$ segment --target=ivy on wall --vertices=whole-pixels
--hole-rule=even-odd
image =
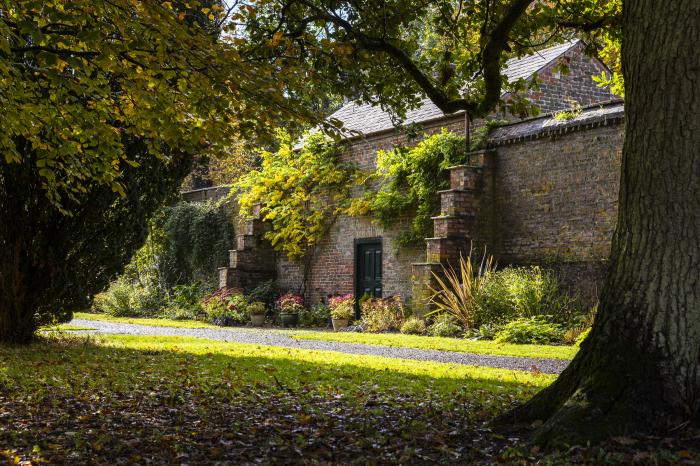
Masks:
[[[174,284],[198,282],[208,284],[217,281],[217,268],[228,265],[228,251],[232,248],[234,236],[231,213],[223,200],[210,201],[196,203],[182,202],[168,208],[162,226],[167,241],[163,259],[171,265],[168,269],[168,282]]]
[[[204,202],[180,202],[164,209],[149,224],[149,234],[145,245],[139,249],[125,270],[125,278],[144,287],[158,290],[159,294],[168,295],[173,287],[185,284],[198,283],[205,289],[214,289],[218,283],[217,269],[228,263],[228,250],[232,248],[234,235],[231,214],[224,201],[209,200]]]
[[[366,210],[377,219],[382,226],[388,227],[401,218],[409,218],[411,227],[401,232],[397,238],[397,245],[407,247],[424,246],[424,239],[432,234],[432,217],[439,213],[439,191],[449,187],[448,167],[465,163],[467,159],[465,137],[443,130],[439,133],[428,136],[414,147],[408,148],[400,146],[390,151],[379,151],[377,155],[377,169],[376,176],[379,181],[378,191],[365,196]],[[361,208],[354,211],[361,212]]]
[[[342,163],[340,157],[342,146],[319,133],[310,135],[305,141],[303,146],[296,151],[288,134],[280,131],[279,136],[281,142],[279,150],[275,152],[261,151],[262,167],[248,173],[234,185],[242,217],[251,217],[256,206],[260,206],[260,218],[269,223],[272,228],[265,235],[275,249],[286,254],[291,259],[298,259],[306,256],[307,252],[323,238],[337,216],[345,212],[350,203],[352,187],[358,182],[358,169],[350,164]]]

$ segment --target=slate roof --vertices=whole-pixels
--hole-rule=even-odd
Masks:
[[[514,58],[507,61],[503,72],[508,78],[510,83],[520,79],[527,79],[560,56],[565,53],[578,44],[579,40],[576,40],[550,47],[520,58]]]
[[[360,134],[366,135],[393,129],[394,124],[389,114],[379,107],[364,103],[360,104],[352,102],[347,104],[332,114],[330,118],[338,119],[344,123],[344,132],[350,137]],[[514,58],[507,61],[503,71],[509,82],[513,82],[521,78],[526,79],[578,44],[579,39],[554,46],[520,58]],[[446,116],[433,102],[426,98],[418,108],[407,112],[404,124],[425,122]]]
[[[624,117],[624,103],[618,100],[602,104],[597,104],[583,109],[581,113],[574,118],[567,120],[558,120],[552,115],[533,118],[497,127],[493,129],[489,136],[489,143],[491,147],[554,134],[560,134],[576,130],[580,128],[606,125],[620,122]]]

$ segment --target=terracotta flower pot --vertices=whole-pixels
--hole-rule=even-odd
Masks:
[[[332,324],[334,331],[339,331],[348,327],[349,319],[332,319]]]
[[[280,313],[280,320],[283,327],[296,327],[298,322],[298,313]]]
[[[255,326],[259,327],[264,325],[265,319],[265,314],[251,314],[250,316],[252,325]]]

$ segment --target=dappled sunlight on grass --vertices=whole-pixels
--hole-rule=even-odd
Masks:
[[[11,428],[0,428],[0,444],[7,445],[9,457],[57,463],[135,461],[134,452],[148,458],[167,458],[164,462],[182,462],[184,452],[193,464],[217,458],[226,462],[247,458],[244,462],[271,455],[280,463],[294,462],[309,455],[344,464],[360,457],[365,464],[381,456],[384,462],[394,463],[418,450],[423,458],[456,458],[454,449],[479,456],[502,447],[503,436],[491,442],[488,431],[478,428],[487,419],[552,382],[554,376],[506,370],[299,349],[273,347],[181,337],[118,336],[93,336],[69,334],[50,335],[26,347],[0,346],[0,409]],[[470,447],[477,440],[485,446],[475,453]]]
[[[323,351],[263,346],[252,344],[223,342],[194,338],[170,337],[156,337],[145,339],[141,337],[115,336],[107,338],[106,343],[111,346],[151,351],[169,351],[208,357],[208,362],[202,370],[220,371],[233,359],[238,369],[245,368],[245,376],[251,381],[270,380],[269,374],[275,372],[277,376],[293,382],[311,381],[339,388],[366,382],[390,385],[398,390],[419,393],[429,385],[442,391],[477,385],[481,388],[498,390],[514,384],[532,387],[542,387],[554,380],[554,376],[519,371],[433,362],[409,360]]]
[[[247,463],[281,464],[318,462],[332,464],[391,464],[406,463],[493,464],[530,464],[529,459],[538,460],[519,438],[500,435],[485,425],[490,419],[551,383],[556,376],[518,371],[302,349],[274,347],[191,338],[164,336],[97,336],[55,333],[25,347],[0,346],[0,455],[11,463],[88,464],[121,464],[147,462],[159,464]],[[544,464],[569,464],[566,454]],[[511,461],[502,461],[502,452],[512,447],[508,454]],[[579,456],[591,459],[586,450]]]
[[[298,339],[331,341],[386,346],[403,347],[472,353],[479,354],[497,355],[536,358],[545,358],[571,360],[579,349],[573,346],[534,345],[528,345],[505,344],[487,340],[472,340],[453,338],[381,333],[383,334],[348,332],[300,332],[291,336]]]
[[[141,325],[169,327],[180,328],[222,328],[218,326],[204,322],[189,320],[177,320],[153,318],[114,317],[104,314],[97,314],[81,312],[76,312],[73,317],[76,319],[123,323]]]
[[[113,335],[96,337],[66,337],[33,344],[28,348],[0,348],[0,382],[32,386],[69,388],[86,384],[96,389],[126,389],[144,377],[160,379],[167,385],[185,379],[206,385],[223,381],[233,388],[250,385],[279,386],[295,390],[311,385],[317,390],[341,392],[389,391],[402,394],[424,396],[429,392],[441,397],[460,390],[509,394],[509,399],[525,396],[551,383],[555,376],[501,369],[310,350],[274,347],[182,337],[150,337]]]

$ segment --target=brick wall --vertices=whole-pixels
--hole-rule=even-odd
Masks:
[[[598,87],[591,77],[599,74],[606,69],[598,60],[587,57],[584,52],[584,44],[580,42],[557,60],[540,70],[538,77],[540,82],[538,90],[530,90],[526,92],[527,98],[539,107],[542,114],[546,114],[571,108],[571,100],[584,107],[600,102],[609,101],[615,97],[607,89]],[[555,72],[558,63],[566,64],[569,72]]]
[[[355,239],[381,238],[383,253],[383,296],[400,295],[409,302],[411,294],[411,264],[424,259],[425,249],[399,249],[394,242],[399,233],[406,227],[406,222],[398,221],[389,228],[383,228],[369,218],[363,218],[340,216],[333,225],[330,232],[315,249],[308,276],[306,298],[312,303],[322,302],[329,294],[354,293]],[[409,141],[405,135],[392,131],[386,133],[358,139],[352,142],[342,156],[344,161],[351,161],[361,168],[369,170],[376,168],[376,154],[379,149],[390,150],[397,145],[414,143],[417,141]],[[278,280],[282,289],[300,290],[303,279],[303,267],[299,261],[290,261],[283,257],[278,257],[277,266]],[[426,133],[433,133],[444,127],[456,131],[464,131],[463,117],[441,120],[424,126]]]
[[[480,212],[479,227],[484,239],[503,263],[541,263],[556,264],[566,282],[584,273],[588,289],[583,293],[594,294],[602,272],[614,224],[622,130],[619,126],[575,133],[557,138],[548,138],[498,147],[498,166],[490,184],[494,187],[481,205],[490,205],[490,213]],[[425,262],[426,250],[398,250],[393,241],[404,226],[400,221],[390,228],[383,228],[369,219],[340,217],[324,240],[317,247],[310,265],[307,298],[313,303],[321,301],[330,293],[350,293],[354,292],[355,239],[383,238],[383,286],[385,296],[398,294],[409,300],[411,293],[411,263]],[[564,55],[571,72],[554,75],[554,63],[539,72],[540,90],[528,92],[529,98],[541,107],[543,114],[569,108],[571,98],[583,106],[611,100],[614,96],[596,86],[590,77],[601,72],[601,64],[582,55],[583,44],[579,44]],[[377,150],[390,150],[398,144],[415,144],[394,130],[352,140],[343,158],[365,169],[375,169]],[[281,287],[291,290],[299,289],[303,280],[302,265],[278,256],[277,273]],[[443,128],[460,133],[465,131],[464,116],[458,115],[422,123],[423,131],[431,135]],[[478,121],[471,124],[472,130],[480,126]]]
[[[563,282],[593,300],[599,290],[617,218],[617,206],[624,125],[612,124],[498,146],[496,152],[492,192],[479,215],[481,219],[488,218],[491,226],[487,233],[482,233],[501,264],[540,264],[550,266],[560,271]]]

